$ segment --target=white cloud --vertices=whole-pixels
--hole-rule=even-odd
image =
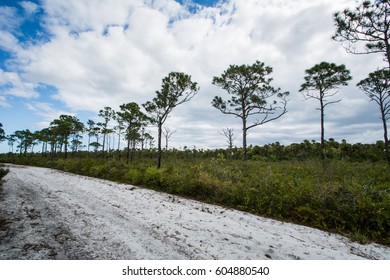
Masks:
[[[57,31],[50,29],[60,26],[65,26],[70,30],[68,31],[80,32],[88,30],[93,30],[97,32],[102,33],[108,25],[122,24],[126,23],[128,17],[131,12],[139,7],[145,6],[142,1],[136,0],[124,0],[106,1],[108,0],[95,1],[87,0],[59,1],[43,0],[43,7],[48,16],[45,20],[47,28],[52,31],[55,36]]]
[[[56,108],[51,104],[44,102],[28,102],[26,103],[25,104],[26,108],[30,110],[36,114],[37,115],[42,117],[43,121],[44,122],[39,122],[37,127],[40,129],[47,127],[49,123],[55,119],[58,119],[60,115],[75,115],[75,113],[70,112]]]
[[[168,122],[178,130],[174,138],[186,141],[188,145],[207,142],[209,146],[224,145],[224,139],[215,131],[214,136],[210,136],[212,129],[219,130],[223,127],[236,127],[239,134],[240,120],[223,115],[211,106],[210,102],[215,95],[227,95],[211,83],[212,77],[220,75],[230,64],[253,64],[257,59],[274,68],[274,85],[291,92],[288,114],[277,122],[250,131],[250,143],[260,143],[275,141],[279,138],[297,141],[313,137],[319,129],[317,120],[319,116],[312,103],[304,101],[298,92],[305,70],[322,61],[345,63],[355,77],[364,77],[377,66],[380,60],[370,56],[354,56],[346,54],[339,43],[333,42],[330,37],[334,31],[332,13],[349,5],[355,5],[355,1],[322,0],[318,1],[300,0],[293,1],[273,0],[231,0],[209,8],[201,8],[193,15],[173,0],[149,0],[51,1],[45,0],[42,7],[45,11],[44,26],[52,35],[50,41],[21,48],[8,33],[3,35],[5,47],[15,51],[25,78],[33,84],[44,83],[58,88],[55,98],[65,104],[71,111],[90,110],[96,112],[105,106],[117,107],[121,104],[134,101],[141,104],[153,98],[156,90],[160,88],[162,78],[172,71],[183,71],[191,75],[201,88],[199,94],[189,103],[174,110]],[[366,121],[360,115],[361,106],[353,106],[366,101],[363,94],[356,93],[355,81],[339,92],[349,97],[339,105],[349,116],[362,122]]]
[[[29,17],[33,16],[39,9],[39,6],[36,4],[32,2],[28,1],[24,1],[20,2],[20,5],[23,9],[26,15]]]
[[[25,98],[34,98],[38,96],[38,94],[35,90],[35,86],[33,83],[24,81],[18,73],[13,72],[9,72],[3,71],[0,67],[0,90],[1,104],[5,105],[9,105],[6,100],[6,96],[11,96]]]
[[[22,21],[20,17],[17,16],[17,11],[15,8],[6,6],[0,6],[0,30],[7,31],[13,31],[18,28]]]
[[[8,52],[15,53],[16,53],[19,51],[21,51],[21,47],[19,46],[19,42],[17,38],[11,33],[6,31],[0,30],[0,49],[2,49]]]
[[[7,102],[7,101],[5,97],[6,96],[1,96],[0,94],[0,107],[7,108],[12,106]]]

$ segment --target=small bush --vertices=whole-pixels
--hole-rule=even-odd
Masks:
[[[203,172],[199,173],[197,178],[189,181],[184,185],[183,189],[183,193],[184,195],[193,197],[198,199],[209,200],[214,200],[215,194],[217,187],[220,183],[221,182],[217,179],[213,178],[212,176],[207,173]]]
[[[135,185],[142,185],[144,181],[143,174],[143,172],[136,169],[131,169],[125,173],[123,177],[124,181],[127,183],[129,183]]]
[[[144,179],[146,185],[150,187],[160,189],[161,187],[161,182],[160,178],[161,170],[160,170],[155,167],[148,167],[145,172]]]

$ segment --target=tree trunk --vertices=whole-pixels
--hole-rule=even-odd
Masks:
[[[242,120],[243,122],[243,159],[244,161],[247,160],[247,134],[246,119],[243,118]]]
[[[135,146],[136,143],[135,140],[133,140],[131,145],[131,149],[130,162],[133,163],[134,156]]]
[[[65,143],[64,147],[65,151],[64,158],[67,159],[67,155],[68,141],[68,136],[66,136],[65,138],[65,142],[64,145]]]
[[[128,137],[127,148],[127,150],[126,163],[129,164],[130,148],[130,137]]]
[[[389,168],[390,166],[390,159],[389,142],[387,128],[386,116],[385,113],[383,105],[381,104],[381,116],[383,124],[384,132],[384,141],[385,147],[384,145],[386,157],[388,164]]]
[[[242,98],[241,104],[242,116],[241,115],[242,121],[243,139],[243,159],[244,161],[247,160],[247,125],[246,121],[247,121],[246,109],[245,98]]]
[[[117,156],[118,160],[120,160],[120,140],[121,136],[120,138],[121,132],[121,130],[119,130],[118,135],[118,141]]]
[[[323,99],[321,96],[320,100],[321,122],[321,158],[324,162],[325,158],[325,149],[324,132],[324,108]],[[322,92],[321,95],[322,97]]]
[[[386,51],[386,56],[388,64],[389,69],[388,67],[389,71],[390,69],[390,47],[389,42],[388,33],[383,34],[385,35],[385,40],[384,40]]]
[[[161,121],[159,121],[158,126],[158,145],[157,162],[157,168],[159,169],[161,166],[162,150],[162,125]]]
[[[102,153],[102,157],[104,158],[105,145],[106,139],[106,134],[103,134],[103,138]]]

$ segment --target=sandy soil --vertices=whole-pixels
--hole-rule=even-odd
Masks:
[[[8,165],[10,171],[0,192],[0,218],[4,219],[0,224],[0,259],[192,259],[368,259],[390,259],[390,248],[376,244],[364,245],[354,243],[343,237],[307,227],[272,220],[233,210],[189,200],[136,187],[42,168]]]

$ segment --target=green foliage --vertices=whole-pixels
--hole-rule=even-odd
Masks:
[[[389,85],[390,87],[390,71],[387,69],[382,69],[369,73],[368,77],[360,81],[357,85],[371,100],[376,102],[379,105],[384,102],[384,103],[388,103],[387,98],[390,92]],[[384,110],[388,113],[389,114],[388,110]]]
[[[133,169],[131,169],[125,173],[123,178],[125,182],[135,185],[139,185],[143,184],[144,180],[144,175],[145,171],[141,170]]]
[[[319,91],[320,96],[313,98],[319,99],[324,97],[323,95],[328,91],[338,87],[339,86],[346,86],[348,81],[353,78],[349,75],[350,71],[346,69],[345,65],[337,65],[333,63],[323,62],[318,64],[307,70],[306,69],[305,83],[301,85],[300,91]],[[310,98],[314,96],[309,95]]]
[[[103,134],[103,139],[102,150],[103,154],[105,150],[106,138],[107,134],[111,133],[113,130],[108,128],[108,123],[109,123],[111,119],[113,119],[115,115],[115,111],[110,107],[104,107],[104,109],[99,111],[99,112],[98,116],[103,118],[105,120],[102,122],[97,123],[97,124],[100,128],[101,133]],[[93,127],[93,125],[90,121],[90,125],[92,125]]]
[[[84,125],[77,117],[69,115],[62,115],[57,119],[53,120],[50,124],[51,125],[50,129],[52,134],[60,138],[54,141],[60,140],[59,141],[64,147],[64,157],[67,158],[68,147],[69,141],[69,136],[74,135],[76,140],[81,135],[78,134],[84,130]],[[77,144],[75,149],[77,152]],[[76,138],[76,135],[80,135],[78,136]]]
[[[117,118],[125,130],[125,139],[127,139],[127,156],[126,154],[127,163],[129,163],[130,156],[131,144],[132,142],[134,146],[136,142],[141,140],[141,136],[140,132],[142,128],[144,128],[147,123],[150,119],[141,111],[137,103],[133,102],[129,103],[120,105],[121,112],[117,112]]]
[[[160,91],[156,91],[157,96],[151,101],[146,102],[143,106],[144,106],[147,112],[151,114],[156,124],[160,123],[164,123],[167,117],[172,110],[177,106],[183,103],[188,101],[194,97],[199,90],[199,86],[196,82],[192,82],[191,76],[181,72],[172,72],[162,80],[162,86]]]
[[[161,183],[160,176],[162,172],[163,171],[158,169],[160,168],[154,167],[148,167],[145,172],[144,179],[144,183],[152,188],[157,188],[158,190],[161,186]]]
[[[333,37],[334,40],[347,43],[345,47],[349,53],[360,54],[378,53],[383,54],[390,67],[390,45],[388,33],[390,26],[389,15],[390,17],[390,4],[388,0],[383,0],[379,1],[363,1],[359,6],[354,9],[345,9],[344,11],[335,13],[334,20],[336,27],[336,31]],[[364,45],[364,50],[359,48]]]

